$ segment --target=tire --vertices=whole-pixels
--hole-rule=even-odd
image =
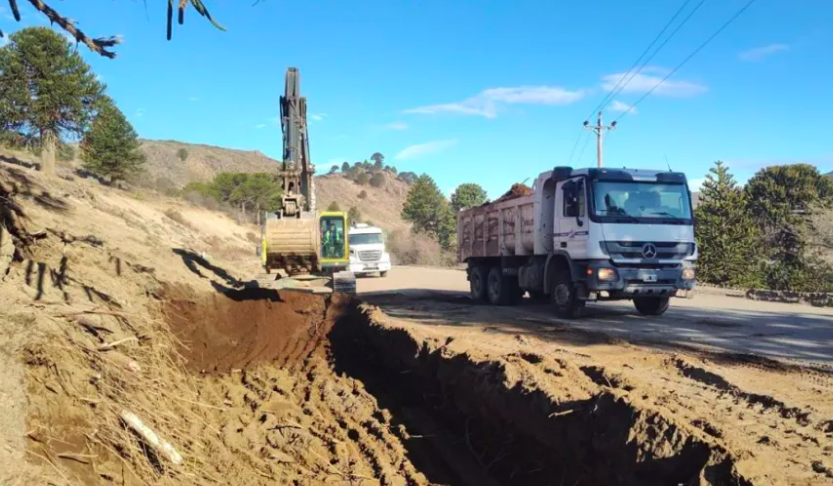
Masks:
[[[585,306],[585,302],[577,298],[577,293],[573,282],[569,270],[561,270],[555,277],[553,284],[551,297],[557,317],[568,319],[574,319],[580,317]]]
[[[486,291],[489,302],[494,305],[510,305],[516,303],[522,295],[520,288],[515,280],[509,277],[504,276],[499,266],[490,267],[487,277]]]
[[[636,309],[640,314],[647,316],[660,316],[666,312],[669,307],[670,299],[666,297],[643,297],[641,298],[634,298],[633,302]]]
[[[388,271],[381,271],[379,275],[380,275],[381,278],[383,278],[387,277],[388,273]]]
[[[483,302],[487,301],[486,283],[488,274],[488,268],[481,265],[471,267],[469,275],[470,287],[470,295],[472,300],[476,302]]]

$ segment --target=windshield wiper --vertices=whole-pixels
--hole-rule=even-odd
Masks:
[[[661,211],[652,211],[652,214],[654,214],[671,218],[678,221],[682,221],[682,218],[679,217],[670,213]]]
[[[618,218],[622,218],[634,222],[639,222],[638,218],[634,216],[629,214],[620,208],[613,210],[600,210],[601,213],[605,213],[609,217]]]

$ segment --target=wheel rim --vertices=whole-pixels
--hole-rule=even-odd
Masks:
[[[474,272],[472,276],[472,287],[476,297],[482,295],[482,287],[483,283],[479,272]]]
[[[556,286],[554,294],[555,296],[555,301],[558,306],[563,307],[567,306],[569,304],[570,296],[570,291],[567,285],[562,283]]]
[[[495,299],[499,296],[500,290],[499,288],[500,284],[499,280],[493,274],[489,276],[488,283],[488,290],[491,298]]]

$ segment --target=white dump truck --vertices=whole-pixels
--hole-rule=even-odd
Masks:
[[[363,275],[371,273],[379,273],[381,277],[386,277],[391,267],[390,255],[386,252],[382,229],[362,223],[354,223],[349,230],[349,270],[357,275]]]
[[[625,169],[573,169],[569,167],[557,167],[540,174],[534,182],[531,194],[517,197],[506,196],[501,200],[460,212],[457,223],[458,261],[466,264],[472,298],[500,305],[517,303],[526,292],[535,300],[551,300],[559,317],[578,318],[586,301],[630,299],[642,315],[661,315],[668,309],[670,297],[689,295],[694,288],[697,251],[694,236],[691,196],[684,173],[668,171]]]

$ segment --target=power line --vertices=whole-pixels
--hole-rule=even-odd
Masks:
[[[647,65],[690,19],[705,2],[705,0],[701,0],[694,8],[652,54],[649,58],[645,60],[642,64],[621,87],[617,91],[614,87],[610,101],[617,95],[623,91],[627,86]]]
[[[670,72],[658,83],[641,97],[624,112],[615,119],[617,121],[626,115],[631,111],[654,91],[698,53],[735,20],[753,4],[754,4],[756,0],[750,0],[747,4],[742,7],[739,11],[726,22],[713,34]]]
[[[578,135],[575,140],[575,142],[569,156],[567,163],[568,166],[572,160],[575,153],[577,147],[581,138],[581,134],[584,133],[584,130],[580,129]]]
[[[586,132],[587,134],[585,142],[579,155],[577,159],[577,161],[581,161],[582,160],[582,156],[586,149],[588,145],[591,138],[590,132]]]
[[[686,0],[683,4],[672,17],[657,35],[634,63],[619,80],[619,81],[596,108],[595,107],[585,119],[589,119],[594,114],[604,107],[609,100],[613,95],[613,93],[630,73],[639,63],[642,59],[681,13],[691,0]]]

